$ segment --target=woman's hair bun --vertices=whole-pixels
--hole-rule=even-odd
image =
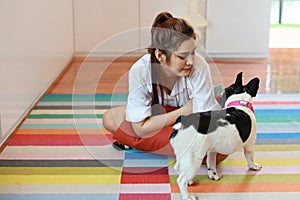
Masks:
[[[155,19],[153,24],[152,27],[160,27],[162,23],[166,22],[168,19],[173,18],[172,14],[168,12],[163,12],[159,13]]]

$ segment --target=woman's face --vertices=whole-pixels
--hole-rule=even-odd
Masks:
[[[179,47],[171,54],[170,61],[166,64],[172,74],[182,77],[188,76],[191,72],[193,67],[194,61],[194,57],[195,53],[196,45],[195,39],[191,38],[190,39],[183,41]]]

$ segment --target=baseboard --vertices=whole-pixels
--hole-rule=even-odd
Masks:
[[[264,59],[268,58],[269,54],[267,53],[208,53],[208,55],[212,58],[216,58],[235,59]]]
[[[145,54],[146,52],[146,50],[136,50],[138,51],[126,52],[75,52],[74,55],[75,58],[82,57],[89,57],[93,58],[98,57],[111,57],[115,58],[124,57],[139,57]]]
[[[139,57],[147,53],[146,50],[137,50],[139,51],[127,52],[128,53],[120,52],[75,52],[74,55],[75,58],[82,57],[89,57],[93,58],[98,57],[111,57],[115,58],[124,57]],[[208,53],[208,55],[212,58],[222,58],[235,59],[239,58],[240,59],[263,59],[268,58],[269,54],[267,53]]]

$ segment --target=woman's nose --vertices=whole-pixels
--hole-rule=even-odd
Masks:
[[[189,65],[193,65],[193,61],[194,59],[193,55],[189,54],[186,59],[186,65],[191,66]]]

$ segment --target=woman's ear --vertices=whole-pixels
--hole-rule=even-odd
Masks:
[[[156,59],[161,63],[159,64],[164,64],[166,61],[166,57],[160,50],[156,49],[155,52]]]

